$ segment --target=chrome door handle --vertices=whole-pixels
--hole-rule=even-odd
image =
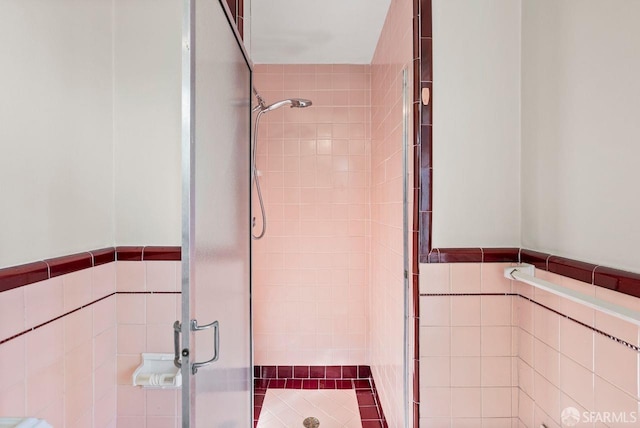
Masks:
[[[182,365],[180,359],[180,342],[181,324],[179,321],[175,321],[173,325],[174,333],[174,364],[177,368],[181,368]]]
[[[191,331],[199,331],[213,328],[214,334],[214,354],[212,358],[206,361],[202,362],[194,362],[192,365],[192,374],[196,374],[198,369],[209,365],[218,360],[219,356],[219,322],[215,321],[209,324],[201,326],[198,325],[197,320],[191,320]]]

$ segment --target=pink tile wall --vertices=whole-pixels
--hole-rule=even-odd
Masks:
[[[115,297],[114,295],[0,345],[0,416],[32,416],[44,418],[55,427],[115,427],[116,405],[115,360],[116,354],[116,316]],[[115,264],[111,263],[73,273],[12,290],[0,294],[1,320],[0,340],[41,324],[98,299],[108,296],[116,290]]]
[[[412,2],[405,0],[392,1],[373,59],[371,69],[371,120],[372,132],[371,155],[371,254],[370,309],[370,363],[389,426],[404,426],[404,376],[403,372],[404,292],[403,241],[403,103],[402,69],[411,68],[413,39],[412,25],[413,13]],[[408,75],[408,85],[414,80]],[[413,93],[409,87],[408,96]]]
[[[262,365],[328,365],[362,364],[367,362],[369,236],[370,204],[370,67],[365,65],[256,65],[254,75],[256,88],[268,104],[287,98],[298,97],[311,99],[314,106],[304,109],[283,108],[262,115],[258,132],[257,166],[260,174],[268,221],[266,237],[254,243],[254,261],[253,266],[255,363]],[[257,201],[254,194],[254,212],[259,218]]]
[[[127,292],[165,292],[180,291],[180,262],[166,261],[136,262],[122,262],[117,262],[118,284],[118,291],[123,293],[117,295],[117,427],[154,428],[179,428],[179,390],[166,390],[146,389],[132,386],[132,374],[141,362],[141,352],[173,353],[173,323],[180,318],[181,294],[123,294]]]
[[[528,297],[554,310],[637,346],[639,334],[637,327],[520,283],[502,278],[502,270],[507,264],[421,264],[421,293],[513,293],[515,296],[421,296],[420,340],[421,362],[421,422],[427,426],[460,426],[468,423],[486,426],[508,426],[517,416],[520,427],[562,427],[561,410],[570,406],[582,412],[626,412],[628,416],[639,409],[638,352],[565,317],[519,296]],[[544,271],[537,271],[536,276],[636,310],[640,309],[640,300]],[[610,423],[606,426],[633,426],[628,423]],[[584,426],[605,426],[597,424],[582,422]],[[512,386],[510,397],[507,393],[508,384]]]
[[[142,390],[131,386],[131,374],[140,361],[140,352],[172,352],[172,324],[179,316],[179,294],[113,294],[116,290],[120,292],[179,292],[179,262],[148,262],[115,262],[83,270],[5,292],[0,294],[0,341],[48,321],[46,325],[0,345],[0,416],[40,416],[56,427],[96,428],[130,426],[138,428],[179,427],[177,391]],[[78,310],[74,310],[104,297],[105,299]],[[61,319],[49,321],[73,310]]]

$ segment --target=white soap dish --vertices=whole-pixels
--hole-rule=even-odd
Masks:
[[[174,366],[174,354],[148,353],[142,353],[142,364],[133,372],[133,385],[145,388],[158,388],[163,389],[180,388],[182,382],[180,369]]]

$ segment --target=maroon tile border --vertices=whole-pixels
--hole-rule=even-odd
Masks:
[[[594,285],[610,289],[618,292],[640,298],[640,274],[603,266],[527,249],[509,248],[434,248],[427,258],[427,263],[492,262],[515,262],[532,264],[537,268]]]
[[[369,366],[357,365],[348,366],[254,366],[254,427],[256,427],[259,419],[267,389],[355,389],[363,428],[388,428],[375,383]],[[298,374],[295,378],[283,377],[289,373]]]
[[[113,262],[117,260],[124,261],[179,261],[181,257],[181,247],[173,246],[142,246],[138,247],[115,247],[99,249],[15,266],[0,269],[0,292],[6,291],[37,282],[89,268]]]

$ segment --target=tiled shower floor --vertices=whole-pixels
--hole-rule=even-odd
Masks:
[[[285,389],[269,389],[266,393],[257,425],[258,428],[293,428],[298,427],[303,428],[303,422],[305,418],[312,416],[318,419],[322,428],[362,428],[360,415],[355,389],[335,390],[307,390]]]

